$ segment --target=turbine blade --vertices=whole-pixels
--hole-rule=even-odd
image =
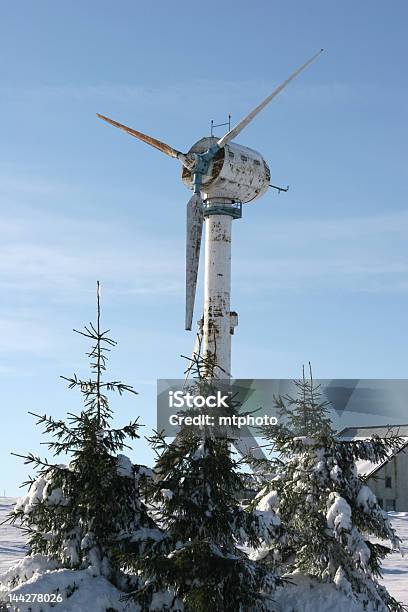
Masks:
[[[294,72],[266,98],[223,137],[217,143],[220,148],[237,136],[254,118],[261,110],[270,103],[272,99],[278,95],[288,84],[308,66],[319,56],[323,49],[322,49],[313,56]]]
[[[198,271],[203,222],[204,217],[203,212],[203,203],[200,193],[195,193],[188,202],[187,207],[187,225],[186,248],[186,301],[185,324],[185,330],[192,330],[192,323]]]
[[[155,148],[161,151],[167,155],[174,158],[178,158],[182,160],[185,156],[181,152],[176,150],[170,146],[152,137],[135,130],[125,125],[115,121],[101,114],[97,113],[97,116],[105,121],[118,128],[122,130]]]

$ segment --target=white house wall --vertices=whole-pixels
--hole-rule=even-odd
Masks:
[[[372,476],[368,480],[368,484],[375,494],[378,500],[382,500],[382,506],[387,511],[387,500],[395,500],[395,510],[399,512],[408,512],[408,448],[399,452],[393,459],[389,461]],[[386,487],[386,477],[391,477],[391,488]]]

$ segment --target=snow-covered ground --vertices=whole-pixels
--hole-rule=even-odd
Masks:
[[[384,577],[383,582],[396,599],[408,605],[408,513],[400,513],[392,512],[390,517],[394,526],[403,542],[401,547],[405,553],[404,558],[398,553],[393,553],[384,563]],[[322,612],[354,612],[350,607],[347,600],[344,604],[336,603],[328,585],[323,585],[318,587],[308,588],[310,586],[302,583],[306,581],[305,577],[300,579],[303,595],[302,612],[314,612],[318,610]],[[20,530],[9,525],[0,525],[0,574],[8,570],[10,566],[24,556],[24,536]],[[293,587],[292,600],[288,601],[290,594],[286,591],[284,601],[280,602],[284,611],[289,604],[289,610],[295,610],[295,603],[299,604],[299,588]],[[0,523],[4,520],[12,508],[15,499],[0,497]],[[339,597],[338,602],[343,600]]]
[[[4,572],[15,562],[22,558],[25,553],[25,537],[19,529],[8,524],[4,525],[1,524],[5,519],[12,508],[16,500],[16,498],[0,497],[0,574]]]
[[[401,549],[404,556],[396,552],[390,555],[384,561],[383,568],[384,578],[382,581],[392,595],[399,601],[408,606],[408,512],[390,512],[389,516],[393,525],[402,541]]]

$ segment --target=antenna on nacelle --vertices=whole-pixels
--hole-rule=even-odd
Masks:
[[[273,188],[278,191],[278,195],[279,194],[282,192],[288,192],[289,190],[289,185],[286,186],[286,188],[278,186],[271,184],[269,184],[269,187]]]
[[[228,131],[232,130],[231,129],[231,114],[228,114],[228,121],[220,124],[214,124],[214,120],[211,120],[211,127],[210,134],[212,138],[214,136],[213,131],[213,129],[219,127],[228,126]]]

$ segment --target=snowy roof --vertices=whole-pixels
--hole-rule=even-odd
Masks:
[[[384,438],[392,436],[397,436],[403,438],[403,443],[397,452],[390,450],[387,457],[377,463],[366,460],[360,460],[356,461],[356,466],[358,474],[362,476],[371,476],[388,462],[398,453],[408,445],[408,425],[404,424],[403,425],[381,426],[353,427],[346,428],[339,432],[338,438],[345,441],[362,440],[372,437],[374,435]]]
[[[408,424],[404,424],[400,425],[385,425],[377,426],[355,427],[348,427],[339,432],[338,437],[344,440],[353,440],[366,439],[374,435],[378,435],[380,437],[384,437],[397,436],[406,438],[408,442]]]

